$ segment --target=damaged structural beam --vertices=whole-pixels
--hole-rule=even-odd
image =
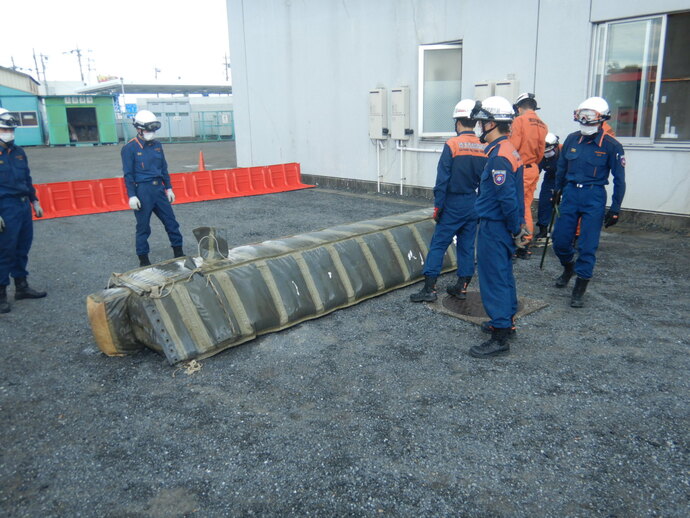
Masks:
[[[421,278],[423,266],[434,227],[430,209],[422,209],[397,215],[337,226],[322,230],[230,249],[227,258],[211,260],[200,257],[171,260],[110,277],[109,288],[88,296],[87,310],[96,343],[104,353],[115,356],[129,354],[145,346],[165,355],[170,364],[210,356],[264,334],[280,330],[416,282]],[[444,257],[443,272],[451,271],[457,267],[455,249],[451,246]]]

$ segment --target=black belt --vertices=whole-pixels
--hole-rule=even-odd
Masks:
[[[585,184],[573,182],[568,183],[576,188],[583,189],[590,189],[594,187],[603,187],[603,185],[593,184]]]
[[[142,183],[150,183],[153,185],[155,185],[162,184],[162,180],[161,180],[155,179],[157,180],[145,181],[141,182],[137,182],[136,181],[135,186],[137,186]]]

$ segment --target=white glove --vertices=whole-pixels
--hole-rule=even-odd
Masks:
[[[525,247],[530,241],[524,237],[532,235],[523,225],[520,229],[519,233],[514,236],[514,240],[516,247],[521,249]]]
[[[167,198],[170,204],[173,204],[175,200],[175,196],[173,191],[170,187],[170,189],[166,189],[165,193],[166,191]]]
[[[33,205],[34,211],[37,218],[41,218],[43,215],[43,210],[38,200],[37,200],[32,203]]]
[[[5,228],[5,224],[4,220],[0,215],[0,232],[3,232]]]
[[[141,203],[138,197],[137,196],[133,196],[129,198],[129,205],[131,209],[136,211],[141,209]]]

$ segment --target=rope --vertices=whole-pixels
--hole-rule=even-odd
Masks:
[[[190,375],[194,374],[200,371],[203,365],[196,360],[191,360],[182,364],[174,370],[172,376],[175,377],[178,371],[184,370],[184,374]]]
[[[220,251],[219,247],[219,243],[217,239],[214,235],[208,234],[210,235],[204,236],[198,241],[198,255],[199,257],[203,257],[201,253],[201,246],[204,239],[213,239],[213,240],[215,244],[215,250],[223,259],[227,259],[229,254],[227,255],[223,255]]]

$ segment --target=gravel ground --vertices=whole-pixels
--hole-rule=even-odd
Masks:
[[[255,340],[202,361],[202,370],[192,374],[169,366],[163,357],[149,351],[125,358],[107,358],[95,347],[85,311],[85,296],[104,287],[110,274],[135,268],[133,215],[124,212],[37,221],[30,261],[31,285],[49,291],[47,299],[18,301],[0,320],[0,335],[4,357],[0,367],[0,515],[15,517],[340,516],[605,517],[688,516],[689,494],[688,329],[690,244],[687,236],[646,233],[622,224],[602,234],[597,267],[582,310],[568,307],[569,293],[551,286],[560,269],[551,254],[540,272],[537,259],[515,263],[519,294],[550,304],[521,320],[509,357],[478,361],[467,356],[467,349],[484,338],[476,326],[407,301],[417,284]],[[189,254],[195,250],[191,229],[205,224],[227,228],[230,247],[420,208],[429,202],[392,197],[312,189],[294,192],[175,206]],[[27,150],[38,182],[55,173],[44,156],[53,150]],[[154,223],[151,259],[162,260],[172,256],[161,225]],[[55,149],[71,160],[82,148]],[[89,177],[94,171],[69,171],[73,178]],[[453,273],[441,278],[442,287],[453,282]]]

